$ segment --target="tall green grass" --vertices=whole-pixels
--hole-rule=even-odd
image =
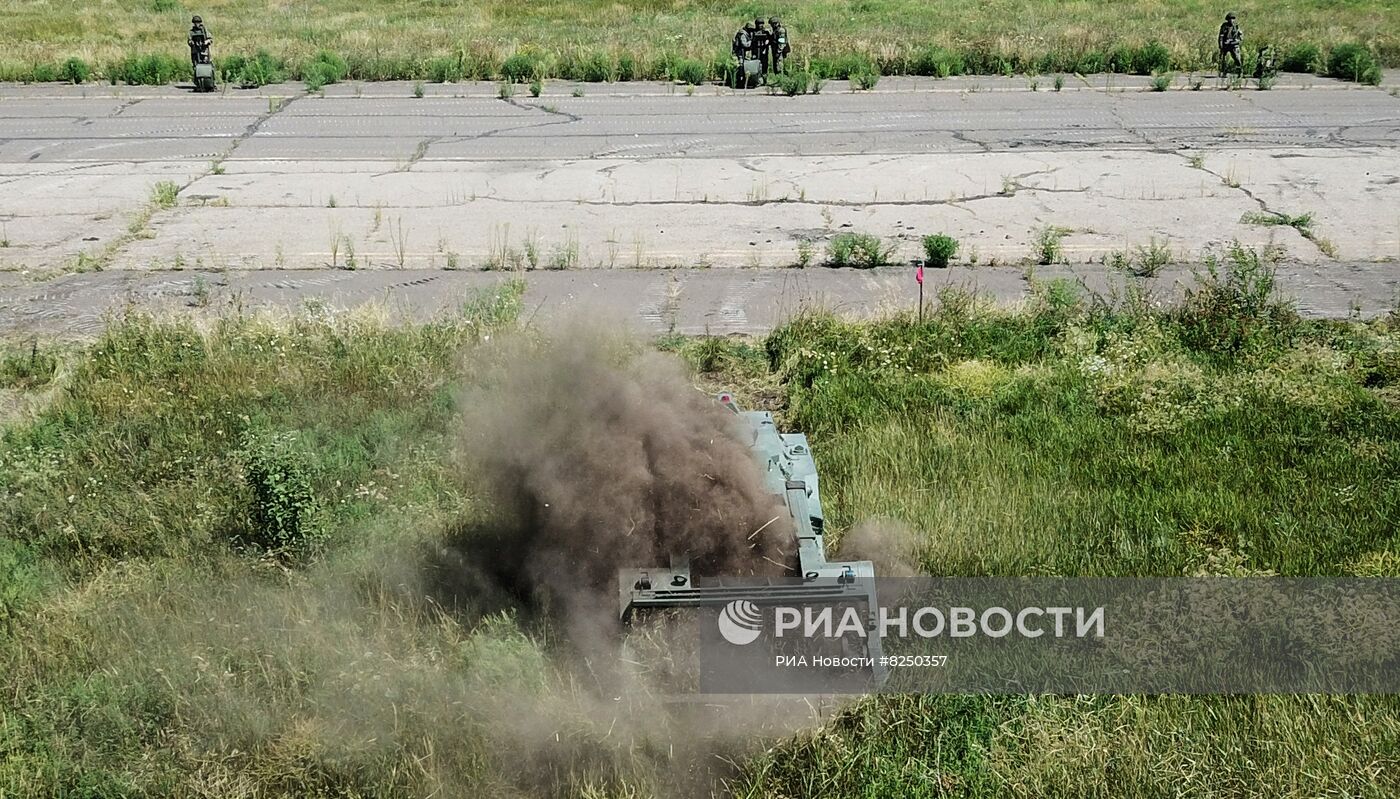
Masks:
[[[647,735],[560,668],[548,625],[515,613],[461,614],[434,603],[423,567],[444,561],[444,538],[489,510],[452,465],[463,350],[512,323],[521,305],[519,286],[511,285],[426,326],[310,309],[287,318],[227,316],[209,326],[140,317],[120,318],[86,350],[38,365],[42,348],[19,353],[6,391],[46,393],[35,414],[0,432],[0,784],[1,795],[170,796],[673,795],[682,751],[724,727],[644,708],[673,726]],[[920,565],[933,575],[1400,574],[1400,322],[1306,322],[1275,296],[1267,264],[1238,248],[1208,270],[1183,303],[1163,311],[1128,289],[1120,302],[1082,296],[1070,283],[1039,284],[1025,309],[1000,310],[965,292],[945,292],[921,322],[911,313],[872,323],[808,313],[758,341],[669,336],[658,343],[687,360],[707,387],[726,387],[811,437],[822,476],[831,541],[867,516],[894,517],[918,531]],[[882,696],[854,703],[817,728],[709,754],[737,760],[727,789],[738,796],[1386,796],[1400,791],[1400,701],[1393,697],[1062,697]]]
[[[424,3],[408,12],[392,4],[323,0],[308,4],[271,5],[259,0],[229,0],[203,14],[216,38],[216,58],[247,57],[262,49],[286,64],[289,74],[318,76],[317,54],[327,50],[345,61],[345,77],[356,79],[511,79],[513,60],[527,59],[538,77],[589,80],[669,79],[695,82],[722,79],[733,31],[757,10],[741,3],[616,4],[595,0],[518,3],[493,0],[471,4]],[[761,11],[781,16],[794,37],[794,64],[822,78],[971,74],[1128,72],[1139,73],[1212,69],[1219,8],[1193,0],[1175,3],[1169,13],[1148,2],[992,4],[953,0],[930,4],[901,0],[795,2],[783,0]],[[146,3],[80,5],[18,0],[9,4],[0,37],[0,80],[59,80],[72,75],[59,66],[76,57],[99,76],[117,81],[143,77],[161,83],[188,73],[185,33],[189,13],[180,7]],[[1286,69],[1329,72],[1349,80],[1369,80],[1376,64],[1400,66],[1400,15],[1384,0],[1364,0],[1343,4],[1306,0],[1283,7],[1259,0],[1237,4],[1250,44],[1277,46]]]

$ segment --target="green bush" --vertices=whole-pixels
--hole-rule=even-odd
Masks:
[[[773,74],[768,77],[768,88],[771,93],[780,93],[789,96],[794,96],[807,93],[812,85],[812,75],[804,70],[795,70],[789,69],[780,74]]]
[[[935,47],[922,49],[913,58],[909,66],[909,70],[912,74],[944,78],[962,74],[965,69],[964,61],[960,55],[942,48]]]
[[[345,60],[338,55],[328,50],[321,50],[313,61],[303,67],[301,73],[301,79],[306,83],[308,90],[316,90],[323,86],[337,83],[345,78],[348,72],[348,66]]]
[[[1161,73],[1153,76],[1151,82],[1151,89],[1155,92],[1163,92],[1168,90],[1171,86],[1174,80],[1174,75],[1171,73]]]
[[[630,53],[625,53],[619,57],[617,67],[617,80],[622,81],[630,81],[638,78],[638,68],[636,60]]]
[[[692,59],[678,59],[672,64],[671,73],[672,79],[691,85],[698,85],[705,82],[708,76],[708,68],[706,64],[698,60]]]
[[[854,75],[875,73],[877,70],[873,62],[866,56],[854,54],[844,54],[833,59],[825,60],[814,59],[812,63],[812,70],[820,77],[830,79],[852,79]]]
[[[580,78],[587,82],[612,82],[618,78],[618,70],[610,55],[596,51],[582,62]]]
[[[539,57],[533,53],[519,52],[508,57],[501,66],[501,75],[507,81],[513,83],[526,83],[538,77],[543,77],[543,65]]]
[[[1050,225],[1037,230],[1034,242],[1034,247],[1037,263],[1043,265],[1048,265],[1061,262],[1064,258],[1062,240],[1070,231],[1066,228]]]
[[[250,540],[243,542],[271,551],[306,555],[319,544],[324,534],[317,517],[318,506],[312,486],[310,459],[293,435],[285,433],[247,432],[240,447],[245,479],[252,493]]]
[[[829,265],[836,267],[870,268],[887,265],[894,247],[884,245],[879,237],[872,234],[854,233],[842,233],[837,235],[829,242],[827,252]]]
[[[1380,67],[1373,53],[1365,45],[1354,43],[1340,45],[1332,49],[1328,61],[1328,76],[1373,85],[1379,85],[1382,75]]]
[[[1257,252],[1235,243],[1223,259],[1208,257],[1205,272],[1197,276],[1196,285],[1187,289],[1182,304],[1174,311],[1182,342],[1200,352],[1232,357],[1243,354],[1275,352],[1290,344],[1299,320],[1291,305],[1275,295],[1275,268],[1262,260]]]
[[[19,389],[30,389],[42,386],[51,381],[57,369],[57,358],[47,353],[41,352],[36,345],[32,345],[28,352],[6,353],[0,361],[0,388]]]
[[[75,84],[85,84],[91,75],[91,68],[84,60],[75,57],[71,57],[65,61],[60,70],[63,80]]]
[[[220,70],[226,82],[236,83],[243,88],[255,88],[274,83],[279,83],[286,80],[285,62],[272,56],[266,50],[260,50],[251,59],[237,54],[220,62]]]
[[[163,54],[140,56],[129,56],[111,69],[111,75],[114,79],[130,85],[166,85],[188,74],[189,70],[188,63]]]
[[[1283,71],[1302,73],[1319,73],[1325,71],[1325,60],[1319,47],[1309,43],[1294,45],[1284,55],[1279,64],[1279,68]]]
[[[939,234],[923,236],[922,242],[925,255],[926,265],[933,268],[946,268],[957,252],[959,245],[956,239],[945,234]]]
[[[461,61],[455,58],[438,57],[431,60],[428,64],[427,71],[429,80],[438,83],[456,82],[462,80],[463,72]]]
[[[850,78],[853,88],[860,90],[869,90],[874,88],[881,77],[877,71],[870,71],[853,74]]]
[[[1136,74],[1147,75],[1168,70],[1171,66],[1171,60],[1170,51],[1161,42],[1149,42],[1133,52],[1131,60],[1131,71]]]

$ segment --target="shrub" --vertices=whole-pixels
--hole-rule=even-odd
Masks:
[[[1188,288],[1175,316],[1183,343],[1198,351],[1225,356],[1232,356],[1254,351],[1276,349],[1286,345],[1297,325],[1298,319],[1291,306],[1275,296],[1275,273],[1272,265],[1264,262],[1257,252],[1235,243],[1222,260],[1213,256],[1207,259],[1206,273],[1198,275],[1196,285]]]
[[[1170,73],[1161,73],[1153,76],[1151,83],[1151,89],[1155,92],[1163,92],[1169,89],[1174,79],[1174,75]]]
[[[1326,64],[1320,48],[1313,44],[1306,43],[1293,46],[1284,55],[1279,65],[1281,70],[1290,72],[1311,73],[1319,73],[1325,71]]]
[[[860,90],[869,90],[874,88],[878,83],[880,76],[876,70],[858,73],[851,75],[850,79],[854,88]]]
[[[1171,65],[1170,51],[1161,42],[1149,42],[1132,53],[1131,60],[1132,71],[1136,74],[1147,75],[1168,70]]]
[[[438,83],[459,82],[463,77],[463,69],[461,61],[455,58],[438,57],[430,61],[427,68],[428,77],[432,81]]]
[[[111,69],[113,78],[129,85],[165,85],[186,74],[189,68],[188,64],[167,55],[156,54],[143,56],[129,56]]]
[[[331,51],[321,50],[314,59],[302,69],[302,79],[306,84],[308,89],[313,91],[323,86],[337,83],[346,77],[348,71],[348,67],[344,59]]]
[[[310,459],[290,433],[250,432],[244,434],[240,452],[245,479],[252,494],[250,539],[244,543],[281,553],[307,554],[320,543],[324,534],[317,521],[317,504],[312,487]]]
[[[878,236],[872,234],[852,233],[842,233],[835,236],[828,244],[828,262],[831,266],[840,267],[872,268],[888,264],[894,247],[884,245]]]
[[[65,61],[60,70],[63,80],[75,84],[81,84],[87,82],[91,74],[91,68],[84,60],[75,57],[71,57]]]
[[[703,62],[692,59],[679,59],[672,64],[671,71],[671,77],[684,83],[692,85],[698,85],[704,82],[707,77],[708,68]]]
[[[280,59],[275,58],[264,50],[260,50],[251,59],[240,55],[231,56],[220,63],[225,82],[236,83],[244,88],[255,88],[286,80],[285,63]]]
[[[638,75],[638,68],[635,58],[629,53],[625,53],[618,58],[616,78],[620,81],[630,81],[636,79]]]
[[[1034,244],[1037,262],[1042,265],[1048,265],[1061,262],[1063,258],[1062,240],[1070,231],[1065,228],[1054,226],[1046,226],[1037,232]]]
[[[508,57],[501,66],[501,75],[507,81],[513,83],[524,83],[543,75],[543,66],[539,57],[533,53],[519,52]]]
[[[870,59],[862,55],[846,54],[829,61],[813,61],[813,69],[820,77],[836,79],[852,79],[854,75],[873,73],[877,72],[876,67]]]
[[[610,56],[604,53],[596,52],[583,61],[580,78],[587,82],[612,82],[618,78],[618,70]]]
[[[17,389],[30,389],[42,386],[50,382],[57,370],[57,359],[52,355],[39,351],[37,344],[32,344],[28,352],[6,353],[0,361],[0,388]]]
[[[1332,49],[1328,62],[1328,75],[1335,78],[1376,85],[1380,83],[1382,75],[1379,65],[1370,49],[1360,44],[1352,43],[1340,45]]]
[[[768,76],[768,88],[771,93],[781,93],[791,97],[808,92],[812,82],[812,77],[810,73],[804,70],[786,70],[782,73]]]
[[[27,80],[40,83],[49,82],[54,82],[60,80],[60,70],[49,63],[40,63],[33,66]]]
[[[921,50],[914,58],[910,66],[910,70],[913,74],[943,78],[962,74],[965,70],[965,65],[961,56],[945,49],[936,47]]]
[[[927,266],[934,268],[946,268],[951,260],[956,254],[959,246],[957,240],[949,235],[939,234],[923,236],[922,242]]]

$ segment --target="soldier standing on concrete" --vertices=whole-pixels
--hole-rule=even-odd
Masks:
[[[752,56],[760,62],[761,71],[766,77],[767,59],[771,41],[771,34],[764,26],[764,20],[757,17],[754,21]]]
[[[751,81],[749,68],[752,63],[751,55],[753,50],[754,28],[752,22],[746,22],[735,35],[732,45],[733,54],[736,60],[733,88],[750,88]]]
[[[1236,22],[1236,15],[1232,11],[1226,15],[1225,22],[1221,25],[1218,36],[1218,44],[1220,52],[1220,77],[1225,77],[1227,73],[1227,57],[1233,60],[1234,66],[1242,80],[1243,76],[1243,67],[1241,51],[1243,37],[1242,30]]]
[[[782,25],[778,17],[769,18],[770,30],[770,43],[769,48],[771,71],[780,74],[783,70],[783,62],[791,50],[786,29]]]
[[[752,45],[751,27],[751,23],[745,23],[734,35],[731,48],[733,57],[742,65],[742,61],[748,57],[748,53]]]
[[[192,23],[188,38],[188,44],[190,48],[192,62],[199,63],[203,52],[210,48],[212,44],[212,38],[205,27],[201,17],[197,15],[192,18]]]

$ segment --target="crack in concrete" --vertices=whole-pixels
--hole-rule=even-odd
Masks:
[[[196,182],[215,173],[224,160],[231,156],[241,143],[255,135],[265,123],[296,101],[307,95],[299,95],[280,100],[274,106],[271,101],[269,110],[259,116],[245,128],[242,134],[236,137],[225,151],[216,156],[207,169],[195,174],[178,187],[176,194],[176,204],[169,210],[178,214],[181,209],[178,200],[179,196]],[[141,236],[142,231],[150,226],[161,209],[152,200],[133,216],[132,220],[138,219],[142,213],[146,214],[145,223],[140,230],[128,230],[108,244],[98,257],[98,268],[104,268],[120,257],[125,249]]]
[[[1263,213],[1282,219],[1290,218],[1287,214],[1272,209],[1265,200],[1257,196],[1240,182],[1226,177],[1208,168],[1203,164],[1198,167],[1191,163],[1190,157],[1183,153],[1177,151],[1177,155],[1186,159],[1191,166],[1214,176],[1220,180],[1221,184],[1239,191],[1256,204]],[[1330,258],[1336,258],[1334,251],[1329,252],[1330,246],[1318,237],[1294,225],[1277,225],[1281,227],[1287,226],[1303,239],[1309,242],[1322,254]]]
[[[126,111],[132,107],[142,102],[146,98],[132,98],[121,103],[121,105],[111,114],[108,116],[113,118],[120,116]]]

